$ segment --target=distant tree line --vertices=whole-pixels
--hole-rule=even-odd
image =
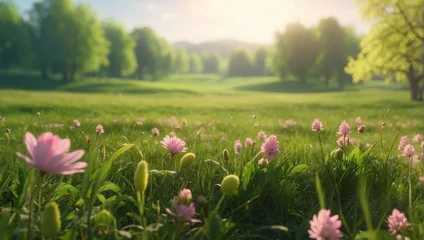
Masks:
[[[388,79],[408,80],[412,99],[421,99],[424,88],[424,7],[424,0],[394,1],[375,0],[371,3],[366,0],[357,0],[362,14],[366,19],[375,22],[369,35],[359,38],[352,27],[342,27],[335,17],[322,18],[317,25],[309,28],[297,22],[287,24],[283,32],[276,32],[274,47],[259,47],[252,51],[245,49],[234,49],[227,59],[222,59],[216,52],[189,54],[183,49],[174,47],[148,27],[137,28],[130,32],[126,31],[123,25],[113,20],[101,22],[95,11],[85,4],[74,4],[72,0],[45,0],[34,3],[26,18],[20,15],[18,10],[11,0],[0,0],[0,69],[16,67],[40,70],[41,75],[45,78],[53,74],[60,74],[65,82],[73,81],[77,75],[86,74],[109,77],[128,77],[147,80],[159,80],[172,73],[209,73],[235,77],[278,75],[282,80],[293,77],[305,84],[310,80],[321,81],[326,87],[335,82],[342,90],[347,82],[356,82],[368,80],[377,75],[384,76]]]

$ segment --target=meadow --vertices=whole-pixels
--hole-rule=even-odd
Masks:
[[[422,103],[409,101],[409,93],[403,84],[389,85],[379,81],[349,86],[344,92],[334,88],[327,89],[311,82],[305,88],[295,81],[282,82],[276,77],[222,78],[217,75],[193,74],[173,75],[167,81],[153,82],[129,80],[88,78],[64,85],[52,80],[41,81],[36,75],[2,73],[0,83],[0,124],[5,133],[0,136],[0,239],[27,239],[29,228],[32,238],[41,239],[45,233],[42,220],[45,206],[55,201],[60,209],[60,228],[51,238],[70,239],[308,239],[311,219],[322,209],[331,209],[331,215],[337,214],[342,224],[343,239],[395,239],[397,234],[414,239],[424,239],[424,182],[418,179],[424,175],[423,160],[419,143],[412,143],[413,137],[424,130]],[[71,152],[82,148],[85,152],[80,161],[89,163],[85,172],[67,176],[41,174],[16,156],[16,151],[30,157],[24,142],[25,132],[31,132],[36,138],[43,133],[50,132],[71,141]],[[196,204],[193,218],[202,221],[191,223],[166,212],[166,207],[175,213],[172,200],[183,189],[191,189],[191,194],[187,201]],[[159,143],[168,135],[178,137],[185,141],[186,152],[195,154],[194,164],[180,164],[185,152],[172,155]],[[279,143],[279,154],[268,162],[261,165],[257,162],[264,157],[260,147],[266,139],[257,139],[258,131],[264,131],[267,136],[275,135]],[[387,219],[394,208],[406,214],[410,226],[393,235],[389,234]],[[147,188],[140,193],[138,185],[134,182],[136,168],[141,160],[147,161],[149,172]],[[409,143],[413,145],[420,161],[413,164],[397,149],[401,136],[408,136]],[[238,175],[240,183],[235,192],[224,196],[220,185],[224,177],[231,174]],[[350,126],[349,143],[337,145],[339,125],[345,120]],[[311,125],[315,118],[322,121],[324,128],[321,132],[312,131]],[[361,133],[357,132],[356,118],[361,117],[365,130]],[[235,140],[240,140],[242,148],[239,154],[235,148]],[[249,137],[255,142],[246,148],[245,141]],[[104,129],[104,133],[95,132],[99,123]],[[153,127],[159,129],[159,137],[152,134]],[[72,127],[74,120],[79,120],[80,126]]]

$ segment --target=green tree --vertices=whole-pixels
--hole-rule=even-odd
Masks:
[[[190,65],[189,70],[190,68],[189,72],[192,73],[201,73],[203,71],[203,67],[202,62],[200,58],[197,54],[192,54],[191,56],[190,54],[189,67]]]
[[[189,58],[186,51],[183,49],[176,49],[175,54],[176,54],[175,57],[174,72],[177,73],[187,73],[190,69]]]
[[[136,43],[135,53],[138,65],[136,73],[139,79],[146,79],[146,75],[150,75],[153,80],[159,80],[161,73],[161,66],[165,65],[162,61],[161,47],[161,43],[163,46],[163,42],[161,40],[152,29],[147,27],[138,28],[133,31],[132,35],[135,39]]]
[[[109,76],[114,77],[118,77],[127,76],[133,73],[137,67],[137,63],[134,51],[135,46],[135,42],[133,38],[126,32],[124,26],[114,21],[106,21],[103,25],[104,32],[107,39],[110,43],[110,51],[108,57],[109,62],[109,66],[105,70]]]
[[[266,69],[266,63],[268,55],[268,53],[267,49],[263,47],[260,47],[255,50],[254,61],[254,66],[253,68],[256,76],[257,75],[261,76],[265,75]]]
[[[346,72],[352,74],[354,82],[369,80],[375,75],[385,75],[387,80],[391,80],[394,76],[398,80],[405,80],[409,82],[411,99],[416,100],[422,100],[424,87],[424,55],[424,0],[393,1],[379,0],[368,1],[362,0],[357,0],[359,6],[363,17],[368,20],[374,23],[368,35],[362,39],[360,44],[361,50],[356,59],[350,58],[348,66],[345,69]]]
[[[252,68],[253,70],[253,66],[252,59],[249,53],[246,49],[237,49],[232,52],[229,58],[228,63],[228,76],[251,76],[253,73]]]
[[[22,18],[19,14],[17,7],[11,2],[6,1],[4,2],[0,2],[0,68],[4,67],[17,66],[27,66],[31,57],[31,40],[30,29],[28,25],[24,22]]]
[[[201,58],[203,65],[203,73],[219,73],[221,62],[222,61],[220,57],[217,53],[203,53],[201,54]]]
[[[106,39],[97,16],[88,5],[81,4],[74,6],[71,0],[46,0],[40,3],[35,3],[30,13],[30,18],[32,21],[32,30],[34,38],[34,42],[36,61],[36,66],[40,67],[45,77],[48,69],[56,73],[61,73],[64,81],[72,81],[76,74],[97,71],[103,66],[108,64],[107,56],[109,51],[109,43]]]
[[[294,23],[287,24],[284,34],[277,33],[275,46],[277,52],[274,59],[275,70],[282,79],[288,73],[295,76],[304,84],[306,83],[306,79],[315,62],[317,52],[315,36],[312,29],[308,29],[298,22]]]
[[[318,41],[319,47],[319,54],[317,58],[317,62],[318,72],[320,76],[324,78],[324,82],[327,88],[329,86],[330,78],[336,78],[339,82],[341,90],[344,86],[344,80],[343,75],[347,57],[346,58],[345,47],[344,32],[342,28],[336,19],[332,17],[321,19],[318,25],[317,32]]]

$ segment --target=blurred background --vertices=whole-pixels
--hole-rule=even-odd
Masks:
[[[195,77],[197,84],[202,84],[201,79],[218,78],[222,83],[228,78],[236,77],[242,79],[274,76],[278,81],[258,87],[274,91],[344,91],[354,83],[361,83],[370,80],[396,84],[410,92],[411,100],[421,100],[424,87],[424,0],[397,0],[393,1],[375,0],[214,0],[123,0],[119,1],[87,0],[0,0],[0,88],[41,89],[53,89],[70,83],[92,79],[112,79],[164,82],[176,77],[186,79]]]

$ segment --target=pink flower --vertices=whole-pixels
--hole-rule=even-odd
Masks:
[[[408,144],[404,147],[403,151],[402,156],[405,156],[411,158],[413,155],[414,157],[415,152],[415,148],[410,144]]]
[[[356,121],[356,124],[358,127],[362,125],[362,121],[361,117],[357,117],[355,123]]]
[[[98,124],[100,125],[97,125],[96,130],[97,133],[99,134],[103,134],[104,133],[104,129],[102,125]]]
[[[336,133],[340,135],[345,135],[349,134],[351,130],[350,131],[350,127],[346,121],[344,120],[339,127],[339,131]]]
[[[396,209],[393,209],[392,214],[388,217],[388,221],[389,231],[394,235],[400,232],[405,229],[409,228],[410,224],[408,223],[407,219],[403,213]]]
[[[308,231],[310,239],[327,240],[336,240],[343,237],[343,233],[339,229],[342,225],[339,219],[338,215],[330,216],[331,214],[330,210],[323,209],[319,211],[318,215],[314,215],[310,223],[310,228]]]
[[[79,150],[68,153],[70,146],[70,139],[60,139],[60,137],[49,132],[41,134],[37,139],[29,131],[25,135],[25,143],[28,151],[32,158],[31,159],[17,151],[17,156],[26,161],[26,163],[32,167],[39,169],[41,172],[62,175],[70,175],[83,172],[87,166],[87,162],[75,162],[78,160],[84,155],[84,150]]]
[[[252,139],[248,137],[247,137],[245,141],[245,146],[246,148],[252,146],[253,146],[254,143]]]
[[[342,136],[340,137],[339,137],[337,141],[336,141],[338,145],[338,146],[342,147],[348,144],[348,138],[347,138],[343,136]]]
[[[423,136],[419,134],[417,134],[413,137],[412,141],[415,143],[421,144],[419,143],[423,142]]]
[[[184,152],[188,149],[186,148],[185,147],[185,142],[176,136],[170,137],[167,135],[161,142],[162,146],[170,152],[172,156],[176,154],[182,152]]]
[[[196,213],[194,203],[191,203],[187,206],[183,204],[179,204],[176,197],[173,200],[173,212],[170,208],[166,208],[166,212],[170,215],[174,217],[178,222],[183,222],[188,221],[193,223],[200,222],[202,222],[201,221],[197,219],[193,219]]]
[[[312,124],[312,131],[319,132],[323,130],[324,130],[323,124],[322,123],[319,119],[315,119]]]
[[[178,196],[178,203],[181,204],[187,205],[191,202],[192,198],[192,194],[190,189],[185,189],[181,190]]]
[[[72,127],[75,128],[82,126],[81,125],[81,123],[77,120],[76,119],[74,120],[73,121]]]
[[[408,137],[406,136],[402,136],[399,143],[398,147],[398,151],[403,151],[403,150],[408,143]]]
[[[242,145],[240,141],[241,140],[236,140],[234,144],[235,153],[238,154],[240,154],[242,149]]]
[[[267,166],[269,164],[269,160],[264,158],[262,158],[258,161],[258,165],[261,166]]]
[[[264,131],[260,130],[257,135],[257,139],[261,140],[265,140],[267,137]]]
[[[155,136],[159,136],[159,130],[157,128],[153,128],[152,131],[152,135]]]
[[[261,149],[262,153],[266,156],[267,159],[271,160],[273,159],[280,153],[279,148],[279,143],[275,135],[271,135],[268,139],[267,138],[263,144],[262,143]]]

